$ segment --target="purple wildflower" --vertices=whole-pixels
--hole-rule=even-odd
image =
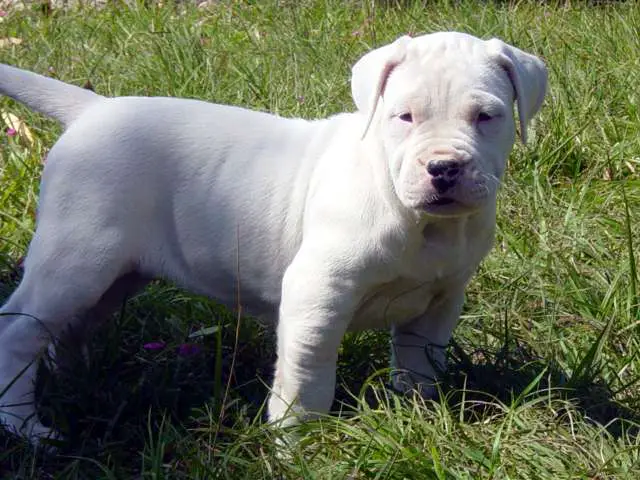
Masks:
[[[165,348],[166,344],[163,342],[152,342],[142,345],[145,350],[160,350],[164,348]]]
[[[7,128],[6,132],[7,136],[12,137],[16,136],[17,132],[15,129],[10,127],[11,128]]]
[[[178,348],[178,354],[181,356],[190,356],[198,354],[201,350],[201,349],[198,345],[192,344],[181,344]]]

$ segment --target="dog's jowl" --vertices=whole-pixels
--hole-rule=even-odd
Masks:
[[[70,325],[82,325],[88,311],[103,311],[145,284],[145,279],[166,278],[195,293],[205,294],[231,306],[236,302],[235,279],[240,272],[243,309],[277,324],[277,360],[268,408],[269,420],[289,424],[329,409],[334,393],[337,354],[343,334],[349,329],[390,328],[392,332],[393,383],[397,389],[432,394],[435,372],[444,365],[444,352],[436,347],[429,361],[424,348],[446,345],[461,311],[465,286],[493,243],[497,191],[516,136],[514,103],[522,141],[526,138],[527,124],[542,105],[548,76],[541,60],[496,39],[485,41],[465,34],[449,32],[396,40],[363,56],[352,69],[352,93],[357,111],[319,120],[287,119],[240,108],[173,98],[120,97],[112,98],[8,66],[0,66],[0,92],[62,122],[66,130],[51,150],[43,172],[37,226],[26,257],[23,280],[0,311],[0,393],[0,420],[6,427],[34,439],[51,434],[39,421],[33,405],[34,359]]]

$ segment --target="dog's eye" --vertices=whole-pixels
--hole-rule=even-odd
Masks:
[[[405,113],[398,115],[398,118],[404,122],[412,123],[413,121],[412,113],[408,112],[406,113]]]
[[[493,119],[493,117],[487,113],[485,112],[480,112],[477,117],[477,122],[480,123],[487,122]]]

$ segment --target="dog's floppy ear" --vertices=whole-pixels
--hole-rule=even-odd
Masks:
[[[498,39],[492,39],[487,42],[491,51],[495,54],[499,65],[506,70],[515,91],[519,120],[521,141],[526,144],[527,136],[527,125],[541,107],[547,90],[547,70],[545,64],[537,57],[506,44]]]
[[[352,68],[352,77],[351,82],[352,96],[357,108],[367,116],[367,121],[362,137],[365,137],[375,113],[379,98],[383,95],[389,77],[394,68],[402,62],[405,56],[407,44],[412,38],[408,36],[402,36],[392,43],[365,54]]]

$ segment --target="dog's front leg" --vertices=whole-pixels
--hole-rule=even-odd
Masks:
[[[355,288],[356,282],[345,272],[334,269],[331,265],[342,264],[320,255],[306,255],[302,251],[285,272],[277,333],[278,354],[273,385],[268,406],[269,421],[285,426],[304,421],[315,414],[328,412],[334,396],[338,350],[353,314],[353,310],[359,298]]]
[[[454,329],[458,322],[464,300],[464,288],[458,288],[442,293],[434,298],[425,313],[407,324],[392,327],[392,382],[395,389],[402,392],[407,392],[415,389],[426,398],[434,395],[438,373],[444,371],[446,367],[446,347]]]

